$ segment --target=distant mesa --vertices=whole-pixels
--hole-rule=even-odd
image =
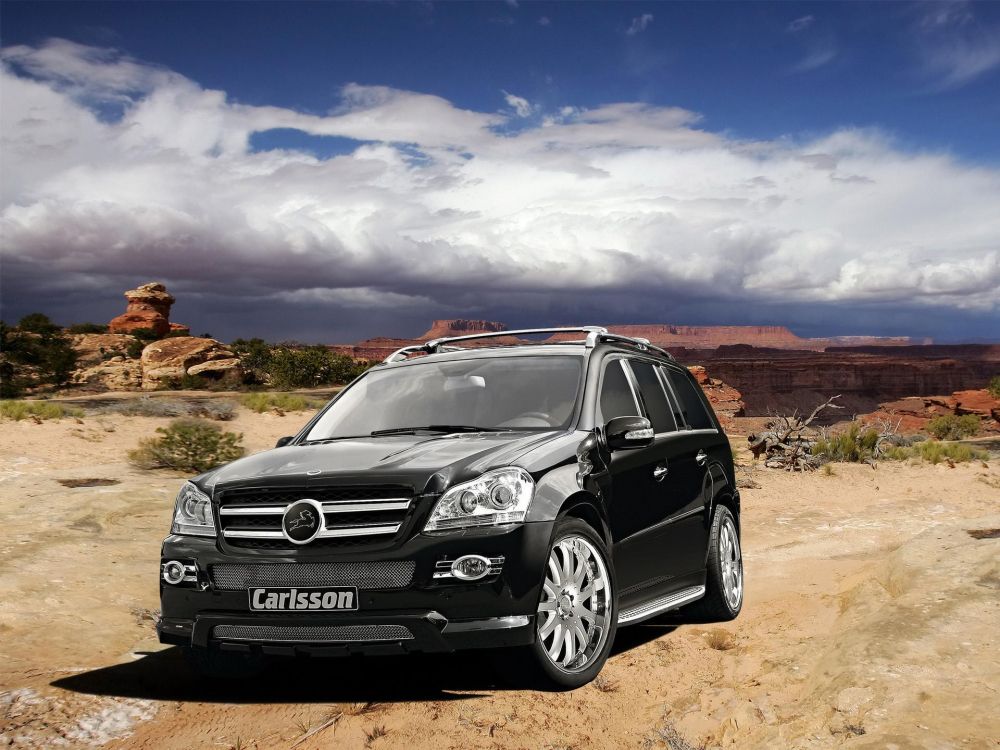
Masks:
[[[660,324],[607,325],[609,331],[623,335],[647,339],[654,344],[675,352],[720,350],[724,347],[741,347],[757,350],[811,351],[821,352],[830,347],[856,347],[863,346],[898,347],[930,344],[931,340],[905,337],[843,336],[824,338],[806,338],[798,336],[785,326],[695,326]],[[415,339],[376,337],[353,344],[332,345],[333,350],[358,359],[374,361],[384,358],[399,348],[438,338],[508,331],[508,326],[498,321],[460,319],[443,319],[434,321],[430,329]],[[566,341],[582,338],[579,333],[564,333],[551,336],[551,341]],[[491,339],[481,345],[515,343],[517,339],[511,336]]]
[[[483,320],[455,319],[433,320],[432,327],[418,339],[423,340],[431,340],[437,338],[499,332],[507,330],[507,326],[499,322]]]
[[[160,338],[172,333],[186,335],[190,333],[190,329],[186,326],[169,321],[170,310],[175,300],[162,283],[150,282],[123,293],[128,303],[125,312],[111,320],[108,329],[110,333],[128,334],[145,329],[152,331]]]

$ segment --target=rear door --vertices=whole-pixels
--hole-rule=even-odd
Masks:
[[[713,495],[713,487],[710,467],[713,460],[720,461],[722,451],[729,451],[730,447],[712,415],[703,393],[691,374],[685,368],[660,365],[659,372],[675,410],[675,419],[684,427],[677,433],[675,449],[690,473],[688,481],[694,490],[686,507],[679,510],[676,519],[675,537],[684,550],[685,563],[689,571],[703,569],[708,543],[709,521],[708,515]]]

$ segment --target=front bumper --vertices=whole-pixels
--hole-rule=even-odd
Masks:
[[[435,652],[530,644],[534,637],[534,619],[552,531],[552,521],[416,535],[393,550],[374,553],[339,551],[324,557],[287,555],[236,554],[222,551],[215,539],[171,536],[164,541],[160,559],[194,561],[198,568],[197,580],[173,586],[160,581],[161,615],[157,628],[161,642],[198,647],[217,645],[222,649],[293,655],[394,654],[414,651]],[[366,562],[413,561],[413,578],[406,586],[388,589],[358,587],[358,610],[353,612],[311,612],[265,613],[250,612],[247,590],[223,590],[215,585],[211,573],[213,565],[238,563],[253,564],[362,563]],[[470,554],[505,558],[501,572],[473,583],[434,577],[437,562]]]

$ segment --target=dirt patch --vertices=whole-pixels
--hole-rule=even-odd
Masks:
[[[996,528],[991,529],[983,529],[967,530],[967,532],[973,539],[993,539],[1000,538],[1000,529]]]
[[[120,480],[116,479],[100,478],[88,478],[74,479],[57,479],[58,483],[65,487],[72,488],[102,487],[120,484]]]

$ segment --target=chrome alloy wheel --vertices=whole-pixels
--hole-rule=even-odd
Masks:
[[[732,516],[726,515],[723,520],[719,534],[719,559],[722,577],[722,588],[727,603],[733,611],[738,610],[742,602],[743,590],[743,570],[740,543]]]
[[[559,540],[550,551],[547,571],[538,608],[537,627],[538,640],[549,659],[559,669],[569,672],[578,672],[588,667],[603,648],[608,633],[612,591],[606,564],[595,546],[583,536],[571,535]]]

